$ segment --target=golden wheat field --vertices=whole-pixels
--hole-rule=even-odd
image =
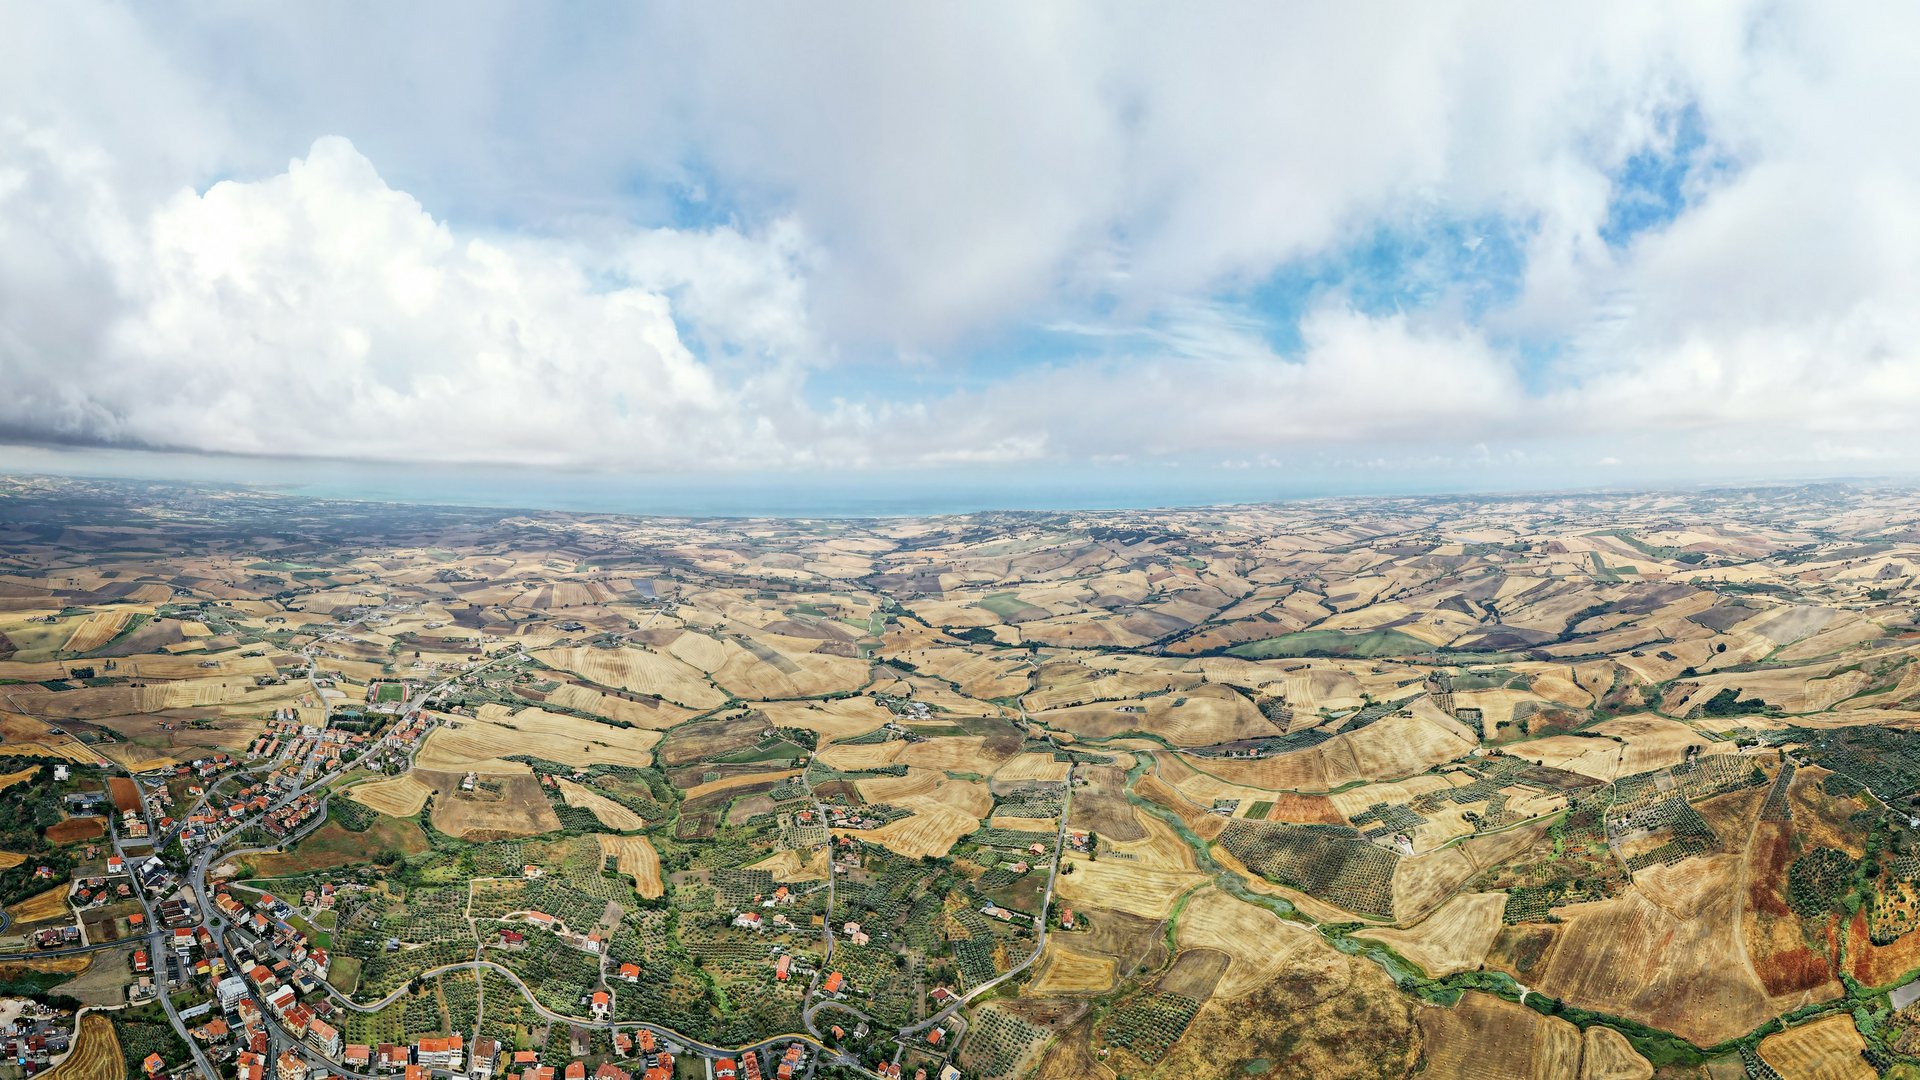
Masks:
[[[1770,1035],[1761,1041],[1758,1048],[1761,1058],[1786,1080],[1871,1080],[1878,1075],[1862,1056],[1866,1045],[1849,1014],[1838,1013]]]
[[[788,777],[799,775],[800,770],[788,769],[775,771],[732,775],[695,785],[685,791],[685,799],[690,802],[718,793],[765,783],[775,783]]]
[[[418,814],[424,807],[432,789],[409,773],[380,780],[357,784],[346,790],[349,797],[383,814],[398,818],[407,818]]]
[[[912,816],[890,822],[875,830],[865,831],[834,830],[837,834],[851,835],[863,840],[879,843],[907,858],[944,857],[960,838],[979,828],[980,819],[964,811],[932,799],[914,804]]]
[[[829,875],[829,849],[823,845],[804,852],[790,849],[782,850],[749,865],[747,869],[763,870],[771,873],[776,881],[789,882],[824,881]]]
[[[111,1021],[102,1013],[90,1012],[81,1018],[76,1037],[69,1055],[56,1068],[45,1074],[46,1080],[125,1080],[127,1073],[122,1049]]]
[[[35,894],[10,906],[6,910],[15,924],[25,925],[55,920],[67,920],[71,915],[67,902],[67,887],[60,885]]]
[[[1065,762],[1058,760],[1052,753],[1028,752],[1016,755],[1000,766],[993,774],[993,780],[1000,782],[1027,781],[1064,782],[1067,778],[1069,765]]]
[[[1184,948],[1210,948],[1224,953],[1231,959],[1214,990],[1217,996],[1236,997],[1264,984],[1273,974],[1287,966],[1294,955],[1326,947],[1310,931],[1214,887],[1197,892],[1182,910],[1178,924],[1179,944]]]
[[[545,662],[556,668],[573,673],[591,682],[660,698],[677,705],[696,710],[706,710],[725,704],[728,695],[714,687],[704,672],[675,657],[635,646],[612,649],[581,648],[555,649],[536,654]]]
[[[644,768],[652,763],[652,749],[661,739],[659,732],[617,728],[576,717],[528,707],[512,713],[503,706],[488,704],[474,717],[449,716],[430,734],[421,751],[420,764],[433,769],[461,769],[469,763],[494,761],[512,755],[530,755],[577,766],[601,763]]]
[[[1041,995],[1102,993],[1112,988],[1115,979],[1116,963],[1112,957],[1089,955],[1060,944],[1056,940],[1049,942],[1040,971],[1028,988],[1028,992]]]
[[[649,841],[644,836],[616,836],[597,833],[596,838],[604,857],[614,859],[616,870],[632,879],[639,895],[649,899],[661,897],[664,893],[659,856]]]
[[[1506,893],[1460,893],[1447,901],[1429,916],[1409,929],[1369,929],[1358,932],[1357,936],[1385,942],[1434,977],[1478,969],[1501,929],[1501,915],[1506,903]]]
[[[646,823],[640,816],[628,808],[567,778],[555,778],[567,806],[586,808],[606,827],[622,831],[642,829]]]
[[[78,621],[63,647],[63,652],[82,654],[104,647],[131,622],[136,612],[125,607],[89,614]]]
[[[547,696],[547,701],[561,708],[586,712],[643,729],[662,730],[678,724],[695,715],[694,711],[654,697],[629,698],[606,693],[573,683],[565,683]]]

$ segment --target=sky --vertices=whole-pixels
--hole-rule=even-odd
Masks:
[[[0,7],[0,468],[277,475],[306,463],[579,476],[587,483],[967,485],[984,493],[1048,478],[1061,489],[1274,491],[1477,489],[1914,473],[1920,463],[1920,144],[1907,129],[1920,104],[1920,7],[1871,4],[1039,4],[12,3]]]

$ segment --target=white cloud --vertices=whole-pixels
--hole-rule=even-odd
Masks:
[[[1809,4],[1622,4],[1586,12],[1497,3],[1411,8],[1069,4],[773,8],[685,5],[561,15],[517,5],[204,9],[182,18],[129,8],[12,6],[0,56],[0,436],[234,452],[656,468],[1224,460],[1279,468],[1317,453],[1509,467],[1516,449],[1580,446],[1567,460],[1920,461],[1906,418],[1920,398],[1920,147],[1883,129],[1920,102],[1911,9],[1869,6],[1842,20]],[[1520,295],[1479,317],[1455,302],[1372,316],[1337,291],[1309,304],[1294,347],[1276,350],[1263,313],[1224,299],[1293,260],[1340,254],[1376,232],[1487,218],[1523,236]],[[816,390],[849,355],[932,376],[1027,326],[1081,327],[1090,359],[979,365],[949,393],[849,392],[823,406]],[[1600,234],[1633,154],[1670,148],[1689,108],[1721,169],[1690,175],[1680,216],[1615,248]]]
[[[783,238],[766,250],[732,230],[670,235],[643,232],[618,243],[615,266],[584,265],[571,247],[527,238],[461,236],[382,180],[368,161],[343,139],[326,137],[279,175],[180,192],[144,220],[129,220],[96,192],[64,206],[63,237],[112,269],[111,294],[100,299],[113,316],[92,349],[9,357],[9,381],[58,388],[59,411],[49,418],[43,398],[15,397],[0,403],[0,424],[76,439],[243,454],[367,457],[418,461],[667,466],[763,460],[772,450],[768,420],[745,382],[725,386],[683,343],[667,289],[689,296],[695,325],[740,312],[739,338],[761,347],[785,347],[805,337],[794,284],[781,278]],[[675,268],[670,274],[653,266],[665,249]]]

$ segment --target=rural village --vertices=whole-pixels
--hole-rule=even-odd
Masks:
[[[1920,1062],[1920,496],[1848,489],[1441,504],[1409,499],[1206,510],[848,522],[704,522],[327,503],[235,492],[125,490],[104,482],[0,481],[0,1035],[10,1049],[0,1079],[735,1080],[1183,1077],[1230,1068],[1248,1075],[1800,1076],[1803,1062],[1857,1061],[1862,1078]]]

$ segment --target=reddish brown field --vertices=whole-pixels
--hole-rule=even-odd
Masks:
[[[45,834],[48,840],[56,844],[64,844],[101,837],[106,832],[104,819],[96,817],[83,817],[64,820],[48,828]]]
[[[1753,967],[1767,993],[1776,996],[1812,990],[1832,982],[1833,972],[1829,958],[1807,945],[1798,920],[1783,895],[1791,852],[1789,828],[1785,823],[1761,822],[1755,828],[1748,872],[1744,935]]]
[[[109,783],[111,796],[116,810],[123,813],[132,810],[137,811],[140,807],[140,799],[137,786],[131,779],[124,777],[111,777]]]
[[[1870,940],[1866,916],[1863,910],[1848,924],[1845,934],[1852,977],[1870,986],[1883,986],[1896,981],[1920,965],[1920,933],[1909,933],[1884,946],[1874,946]]]
[[[1347,822],[1334,807],[1330,799],[1322,795],[1306,795],[1288,792],[1278,792],[1271,797],[1272,808],[1267,816],[1268,820],[1302,824],[1324,824],[1343,825]]]

